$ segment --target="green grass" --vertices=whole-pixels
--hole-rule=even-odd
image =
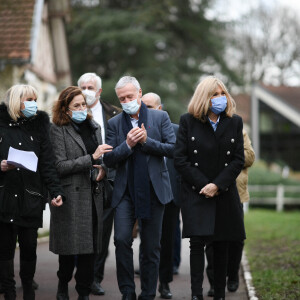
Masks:
[[[40,238],[44,237],[49,236],[49,231],[44,231],[46,232],[38,233],[38,238]]]
[[[245,224],[247,235],[247,239],[245,245],[246,252],[249,262],[254,286],[256,290],[257,296],[260,300],[276,300],[289,299],[291,300],[300,299],[300,211],[279,213],[271,210],[251,209],[245,216]]]

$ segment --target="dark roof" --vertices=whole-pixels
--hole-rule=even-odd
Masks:
[[[260,83],[260,86],[276,97],[278,98],[292,108],[295,109],[300,112],[300,87],[282,86],[271,86]]]
[[[244,123],[250,123],[251,111],[251,98],[249,95],[245,94],[240,94],[233,96],[234,101],[235,99],[236,105],[236,113],[240,116],[242,117]]]
[[[30,51],[31,33],[33,18],[34,8],[36,0],[0,0],[0,59],[13,60],[26,60],[30,59]]]

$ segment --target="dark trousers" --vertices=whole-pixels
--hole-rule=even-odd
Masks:
[[[228,281],[239,281],[239,271],[241,259],[244,245],[244,241],[232,241],[229,243],[228,262],[228,266],[227,271]]]
[[[205,241],[200,237],[191,237],[190,240],[190,267],[191,285],[192,295],[195,296],[199,296],[203,294],[203,287],[202,289],[203,281],[204,263],[204,253]]]
[[[203,281],[204,266],[205,262],[204,257],[204,247],[209,241],[204,239],[201,237],[192,237],[190,240],[190,261],[191,283],[192,295],[202,295],[203,291],[202,287]],[[212,244],[213,249],[214,265],[214,280],[215,298],[225,297],[225,293],[226,279],[227,270],[228,252],[229,242],[223,241],[214,241]]]
[[[80,254],[76,256],[77,264],[77,268],[75,276],[76,284],[75,288],[80,296],[88,296],[90,293],[90,287],[93,281],[94,254]],[[59,269],[57,273],[58,279],[63,283],[68,283],[72,279],[73,273],[75,266],[75,255],[59,255]]]
[[[164,210],[164,206],[159,201],[152,187],[151,188],[151,220],[142,219],[137,221],[139,222],[140,236],[141,241],[140,246],[140,271],[141,289],[142,291],[139,299],[153,299],[155,298],[158,275],[160,255],[160,249],[161,229]],[[132,234],[133,227],[136,220],[134,214],[134,205],[127,190],[115,209],[114,226],[114,241],[116,249],[116,256],[117,276],[119,288],[122,295],[135,292],[133,254],[132,245],[133,241]]]
[[[164,283],[168,283],[173,281],[173,270],[174,244],[176,228],[177,223],[180,209],[175,205],[173,201],[165,205],[165,209],[163,219],[162,227],[161,246],[160,260],[159,271],[159,281]]]
[[[238,281],[239,279],[239,274],[238,274],[244,245],[244,241],[230,241],[229,243],[228,254],[228,260],[227,271],[228,281]],[[210,285],[214,287],[214,259],[213,244],[211,243],[207,243],[205,250],[207,260],[207,264],[206,271]]]
[[[37,235],[38,228],[32,228],[24,227],[8,223],[0,222],[0,241],[1,239],[0,248],[0,260],[3,261],[10,260],[14,259],[17,237],[19,242],[20,252],[20,261],[32,261],[36,260]]]
[[[175,231],[174,248],[173,265],[174,267],[179,268],[181,260],[181,238],[180,219],[179,214],[178,214],[176,227]]]
[[[23,287],[24,299],[34,299],[34,292],[32,288],[32,281],[35,273],[36,265],[37,232],[38,228],[29,228],[7,223],[0,222],[0,266],[0,281],[6,296],[15,294],[14,268],[13,263],[15,252],[17,237],[19,242],[20,252],[20,275]]]
[[[109,245],[113,224],[114,212],[112,208],[108,208],[103,210],[103,224],[102,243],[102,247],[100,253],[95,255],[94,268],[94,281],[99,282],[101,283],[104,277],[104,274],[105,262],[108,255],[109,250]]]

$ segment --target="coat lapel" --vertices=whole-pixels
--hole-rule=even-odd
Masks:
[[[144,124],[145,128],[147,132],[147,136],[151,137],[149,138],[154,138],[152,133],[153,131],[154,125],[152,115],[150,112],[150,109],[147,109],[147,124]],[[149,161],[150,155],[147,155],[147,161]]]
[[[103,141],[101,131],[101,127],[98,123],[93,120],[89,121],[91,122],[95,129],[95,134],[98,145],[101,145]]]
[[[148,135],[152,138],[153,138],[152,136],[153,122],[153,118],[151,112],[150,114],[150,109],[147,109],[147,124],[144,124],[145,128],[147,131],[147,135]]]
[[[117,140],[121,141],[119,142],[122,143],[125,139],[126,141],[126,136],[124,134],[122,126],[122,114],[121,112],[120,117],[118,124],[119,124],[118,136]]]
[[[87,153],[87,152],[84,144],[81,137],[80,136],[75,130],[72,125],[73,124],[70,124],[66,126],[66,130],[70,135],[79,145],[83,150],[86,155]]]
[[[221,115],[220,120],[215,133],[217,139],[219,139],[222,135],[227,127],[230,123],[230,118],[225,115]]]

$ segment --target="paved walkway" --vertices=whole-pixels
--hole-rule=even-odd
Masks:
[[[55,300],[57,281],[56,273],[58,265],[58,257],[48,250],[50,244],[46,243],[39,243],[37,254],[38,258],[35,279],[39,283],[39,288],[36,292],[36,300]],[[184,299],[191,300],[189,269],[189,243],[187,239],[184,239],[182,246],[182,262],[180,267],[179,274],[174,276],[174,281],[170,285],[174,300]],[[114,251],[114,246],[111,240],[110,249],[110,253],[107,261],[105,273],[105,278],[102,283],[102,287],[105,289],[106,293],[104,296],[90,296],[90,300],[120,300],[121,296],[117,284]],[[243,278],[240,276],[240,287],[236,293],[226,293],[226,300],[248,300],[245,286]],[[17,299],[22,299],[22,292],[19,275],[19,252],[16,250],[15,270],[17,286]],[[75,290],[75,282],[73,278],[69,285],[70,300],[77,300],[77,294]],[[138,266],[137,260],[139,240],[137,238],[134,242],[135,265]],[[205,278],[204,285],[204,294],[206,295],[209,288],[207,278]],[[137,294],[140,294],[140,286],[139,277],[136,277],[135,280],[137,288]],[[205,296],[204,300],[213,299]],[[158,292],[156,299],[160,299]],[[0,295],[0,299],[3,299],[3,295]]]

